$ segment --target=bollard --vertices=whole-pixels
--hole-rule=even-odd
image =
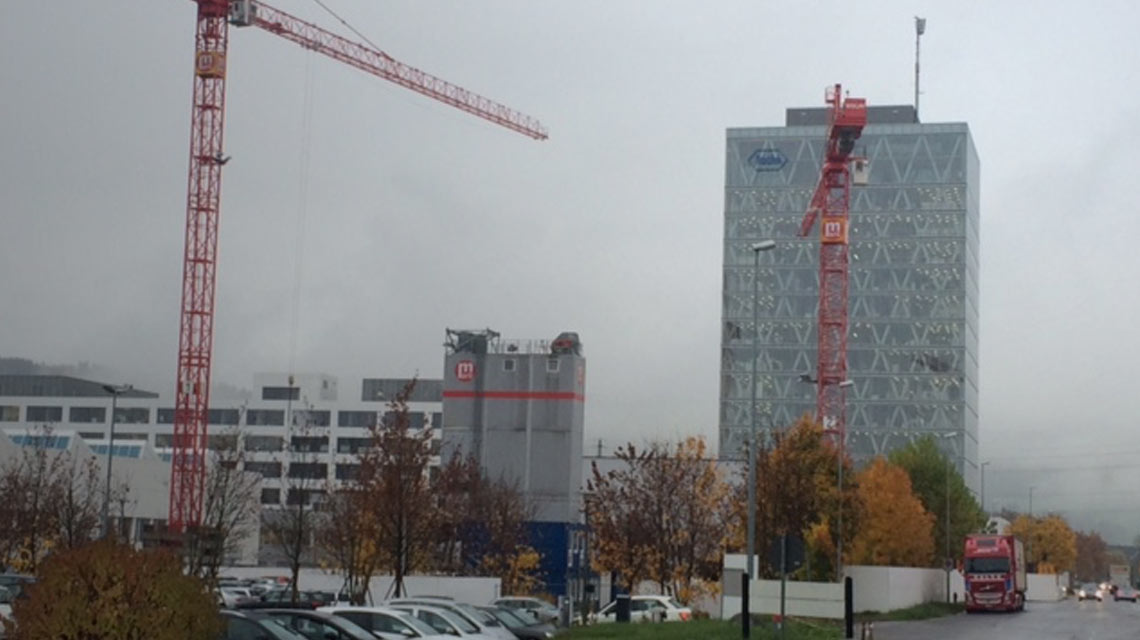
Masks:
[[[745,640],[750,640],[751,619],[750,608],[750,575],[746,572],[742,574],[742,583],[741,587],[742,597],[742,607],[741,611],[742,627],[742,638]]]
[[[853,600],[853,578],[847,575],[844,579],[844,619],[845,632],[844,637],[848,639],[854,638],[854,623]]]

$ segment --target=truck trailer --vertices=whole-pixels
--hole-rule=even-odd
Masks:
[[[970,613],[981,611],[1024,611],[1027,580],[1024,554],[1022,542],[1011,535],[970,534],[965,538],[964,561],[964,587],[966,611]]]

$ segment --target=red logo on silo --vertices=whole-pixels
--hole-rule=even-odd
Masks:
[[[463,360],[456,363],[455,370],[456,378],[461,382],[470,382],[475,378],[476,372],[475,362],[468,360]]]

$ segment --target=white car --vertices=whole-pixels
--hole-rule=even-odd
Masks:
[[[13,599],[11,593],[6,587],[0,586],[0,638],[5,638],[5,629],[2,621],[6,619],[11,619],[12,615],[12,608],[11,603]]]
[[[220,604],[226,608],[235,608],[240,604],[257,600],[257,599],[248,588],[226,586],[218,588],[217,593]]]
[[[415,603],[400,603],[388,605],[392,608],[407,612],[429,625],[438,633],[457,637],[461,640],[498,640],[497,636],[489,635],[481,632],[480,628],[462,616],[443,608]]]
[[[677,621],[689,621],[693,618],[691,608],[685,607],[669,596],[649,595],[636,595],[630,597],[630,612],[631,622],[649,621],[654,622]],[[594,620],[599,623],[616,622],[616,601],[612,601],[604,607],[595,615]]]
[[[317,611],[343,618],[367,630],[377,637],[386,640],[406,640],[410,638],[442,638],[443,634],[411,614],[388,607],[346,606],[328,606],[319,608]]]

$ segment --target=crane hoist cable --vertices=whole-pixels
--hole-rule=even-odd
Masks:
[[[300,146],[299,151],[297,208],[293,257],[294,268],[291,297],[289,349],[289,359],[288,370],[291,380],[296,373],[296,357],[300,326],[301,300],[303,289],[305,242],[311,179],[311,155],[315,74],[312,56],[306,56],[306,65],[300,126]]]

